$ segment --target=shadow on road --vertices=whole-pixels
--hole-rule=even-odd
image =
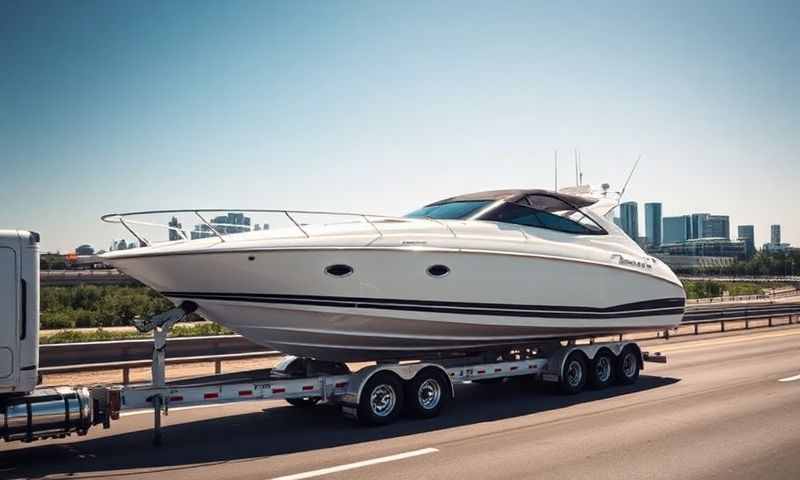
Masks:
[[[101,477],[130,475],[129,469],[150,468],[164,471],[177,470],[187,471],[209,464],[239,461],[361,443],[522,416],[657,388],[676,383],[677,379],[642,375],[636,385],[587,392],[574,396],[556,395],[550,385],[534,385],[520,381],[491,385],[458,385],[456,392],[457,400],[438,418],[424,420],[404,418],[389,426],[367,428],[345,419],[336,406],[322,405],[309,409],[281,406],[250,413],[220,417],[163,427],[164,443],[158,450],[151,446],[151,434],[149,430],[126,433],[70,443],[31,445],[23,449],[0,452],[0,477],[40,477],[56,474],[78,474]]]

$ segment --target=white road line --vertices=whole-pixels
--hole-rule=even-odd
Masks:
[[[364,467],[373,465],[405,459],[427,454],[439,452],[437,448],[426,448],[418,450],[403,453],[379,458],[332,467],[274,478],[271,480],[300,480]]]
[[[794,376],[781,379],[777,380],[780,382],[788,382],[800,380],[800,375],[796,375]]]

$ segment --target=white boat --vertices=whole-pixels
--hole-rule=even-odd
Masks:
[[[537,344],[545,340],[582,338],[675,327],[684,315],[685,295],[681,282],[663,262],[648,255],[606,216],[616,202],[542,190],[502,190],[463,195],[436,202],[402,218],[340,213],[342,221],[306,225],[295,218],[312,213],[331,218],[332,213],[260,210],[284,215],[293,221],[287,228],[224,234],[221,227],[206,220],[204,210],[144,212],[106,215],[104,221],[124,223],[144,247],[106,253],[102,260],[158,291],[175,303],[195,302],[198,313],[260,344],[288,354],[334,361],[370,361],[445,356],[476,351],[499,351]],[[212,236],[191,241],[183,230],[170,226],[182,238],[160,244],[149,241],[136,231],[145,215],[187,212],[198,216]]]

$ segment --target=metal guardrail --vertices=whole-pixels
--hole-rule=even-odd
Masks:
[[[136,368],[148,368],[152,366],[152,359],[146,360],[137,360],[102,363],[90,363],[86,364],[43,367],[38,370],[45,375],[118,370],[122,370],[122,382],[124,386],[130,384],[130,370]],[[171,365],[214,362],[216,375],[222,373],[222,362],[227,361],[245,360],[276,357],[283,355],[280,351],[260,351],[235,354],[166,358],[166,364]]]
[[[771,297],[763,294],[756,295],[745,295],[733,296],[711,297],[687,300],[687,305],[699,305],[713,303],[731,303],[766,299]]]
[[[101,342],[50,344],[39,345],[40,367],[47,368],[74,365],[99,364],[144,361],[149,362],[152,357],[153,342],[152,338]],[[220,356],[249,353],[263,351],[264,347],[253,343],[238,334],[201,337],[176,337],[168,340],[168,351],[171,357],[181,357]]]
[[[730,320],[739,320],[763,318],[767,318],[771,316],[780,316],[800,314],[800,303],[788,303],[776,304],[751,304],[729,305],[715,308],[711,306],[706,306],[690,309],[685,313],[682,324],[699,323],[711,323]]]
[[[743,295],[733,296],[711,297],[687,300],[687,306],[698,305],[712,303],[730,303],[781,298],[800,295],[800,288],[788,288],[780,290],[774,290],[765,294]]]
[[[121,370],[123,384],[130,384],[130,369],[151,367],[152,359],[152,339],[43,345],[40,349],[40,372],[45,375],[98,371]],[[214,362],[216,374],[222,373],[222,362],[275,357],[284,355],[277,351],[265,351],[261,347],[238,335],[223,335],[225,336],[172,338],[168,342],[168,352],[177,356],[166,358],[169,365]],[[781,318],[787,319],[782,325],[800,324],[800,303],[728,306],[719,308],[708,307],[688,309],[680,326],[694,326],[694,335],[700,334],[699,326],[706,324],[720,323],[720,332],[728,331],[724,323],[734,321],[745,321],[744,329],[749,329],[751,321],[768,320],[767,327],[779,326],[774,319]],[[676,336],[668,331],[657,331],[654,338]],[[110,355],[117,355],[110,361],[103,361],[103,354],[107,360]],[[83,363],[69,363],[81,360]]]
[[[678,275],[681,280],[704,281],[737,282],[776,282],[784,283],[789,282],[796,283],[800,283],[800,275],[770,276],[741,276],[719,275],[695,275],[683,273]]]

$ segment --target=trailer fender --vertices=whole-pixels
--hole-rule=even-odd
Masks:
[[[364,368],[355,374],[351,382],[348,383],[347,391],[341,398],[342,403],[353,405],[358,405],[360,400],[364,385],[375,375],[380,372],[389,372],[395,375],[404,382],[412,380],[422,369],[433,368],[438,370],[448,379],[450,398],[454,398],[455,392],[452,380],[445,369],[441,366],[433,363],[417,363],[413,364],[380,364]]]
[[[559,379],[567,358],[573,351],[580,351],[590,363],[600,351],[610,351],[615,357],[619,356],[623,349],[630,345],[637,353],[640,369],[643,368],[643,360],[640,348],[635,342],[617,342],[599,343],[583,345],[574,345],[563,347],[554,352],[548,359],[547,366],[544,368],[542,373],[550,376],[557,375]]]

